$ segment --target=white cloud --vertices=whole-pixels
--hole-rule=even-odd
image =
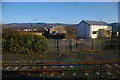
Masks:
[[[33,19],[33,21],[39,21],[39,19]]]

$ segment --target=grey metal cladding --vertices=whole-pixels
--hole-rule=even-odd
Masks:
[[[102,21],[97,21],[87,20],[83,20],[90,25],[108,25],[106,22]]]

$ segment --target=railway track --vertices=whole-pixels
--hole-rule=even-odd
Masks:
[[[3,62],[2,67],[3,65],[3,70],[5,71],[9,70],[7,71],[41,71],[45,72],[49,71],[47,72],[53,71],[51,72],[60,71],[82,71],[80,72],[85,71],[98,71],[102,70],[105,71],[109,70],[107,71],[111,70],[109,71],[115,70],[119,70],[120,68],[120,60],[100,60],[98,61],[63,61],[49,62],[51,61],[45,62],[35,62],[37,61],[33,62],[25,62],[27,61],[21,62]],[[19,69],[21,67],[24,69]],[[91,69],[92,68],[94,69]]]
[[[22,75],[36,77],[34,76],[40,77],[57,78],[75,78],[73,77],[78,78],[108,78],[119,79],[120,77],[119,78],[120,72],[120,60],[99,60],[97,61],[59,61],[53,62],[49,61],[45,62],[38,61],[32,62],[32,61],[30,62],[26,61],[16,62],[18,61],[10,62],[3,62],[2,66],[3,70],[3,74],[6,75],[2,77],[6,78],[9,78],[13,74],[18,78],[17,76],[22,77]]]

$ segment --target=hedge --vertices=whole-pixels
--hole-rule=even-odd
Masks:
[[[13,33],[9,32],[5,32],[3,33],[2,46],[2,51],[4,52],[19,53],[39,53],[43,51],[46,51],[47,49],[47,44],[45,40],[45,37],[33,34],[33,33],[18,32],[11,32]]]

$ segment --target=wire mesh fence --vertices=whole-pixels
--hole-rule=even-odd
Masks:
[[[109,50],[119,50],[120,48],[120,39],[116,38],[103,38],[99,39],[87,39],[89,40],[85,39],[41,39],[28,41],[24,41],[24,43],[23,45],[23,41],[18,41],[14,42],[13,40],[11,41],[12,40],[4,41],[2,42],[3,46],[2,44],[3,53],[4,51],[7,52],[11,52],[26,53],[34,52],[38,53],[36,52],[41,52],[42,50],[42,52],[46,51],[55,52],[61,51],[62,52],[71,52],[86,51],[94,51]]]
[[[119,48],[118,47],[117,43],[117,39],[91,39],[87,40],[83,39],[48,39],[50,40],[46,40],[47,46],[48,47],[48,51],[64,51],[68,52],[69,51],[70,52],[75,51],[73,52],[80,51],[87,51],[94,50],[92,51],[101,50],[111,50]]]

